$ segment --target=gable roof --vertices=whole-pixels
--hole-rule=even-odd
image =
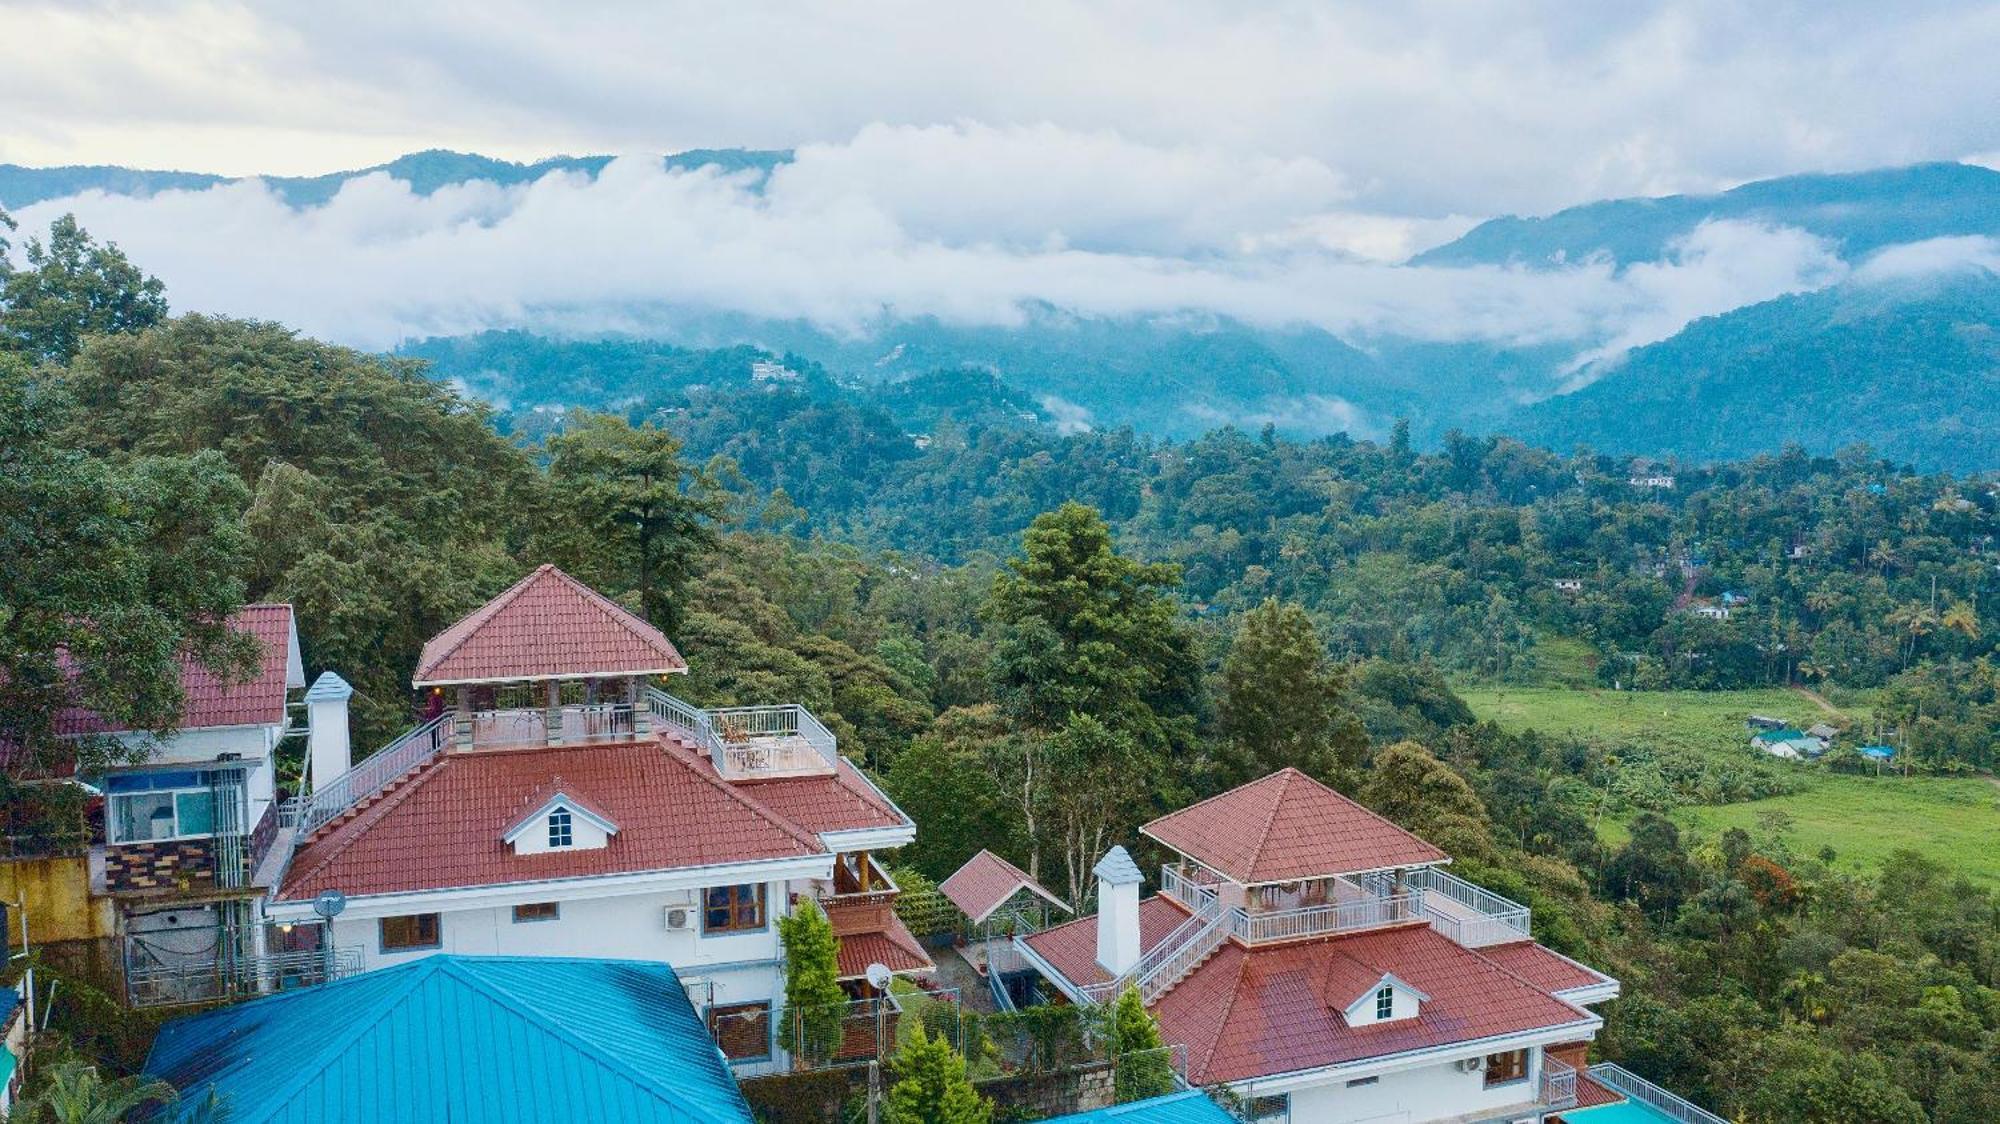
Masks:
[[[616,835],[619,829],[615,821],[590,803],[568,794],[563,778],[556,776],[545,788],[553,789],[552,793],[542,800],[503,833],[502,842],[511,844],[524,833],[558,807],[566,808],[575,815],[592,823],[607,835]]]
[[[674,646],[658,629],[551,565],[544,564],[488,603],[430,640],[424,647],[412,683],[418,687],[463,683],[685,672],[688,665]]]
[[[177,1120],[196,1111],[211,1089],[226,1098],[235,1124],[456,1120],[545,1121],[553,1104],[568,1118],[691,1124],[746,1124],[753,1119],[723,1060],[669,964],[631,961],[437,955],[394,967],[175,1020],[161,1028],[144,1070],[181,1091],[181,1102],[162,1116]]]
[[[1444,852],[1294,768],[1289,767],[1143,825],[1142,833],[1240,883],[1265,883],[1449,861]]]
[[[1369,1059],[1533,1030],[1576,1027],[1580,1036],[1599,1019],[1460,946],[1420,922],[1333,937],[1253,947],[1229,942],[1152,1006],[1166,1041],[1187,1045],[1189,1078],[1195,1085],[1228,1082]],[[1352,1027],[1323,999],[1343,958],[1378,974],[1391,974],[1429,997],[1416,1017]]]
[[[938,885],[940,892],[976,924],[982,924],[999,908],[1021,891],[1028,891],[1065,912],[1072,912],[1069,906],[1010,862],[988,850],[983,849]]]
[[[1085,1112],[1047,1119],[1043,1124],[1234,1124],[1235,1119],[1200,1089],[1188,1089],[1155,1097]]]
[[[306,687],[292,607],[288,604],[258,603],[246,605],[227,621],[232,630],[256,640],[260,654],[251,678],[242,682],[225,681],[187,652],[179,657],[184,703],[179,728],[185,730],[235,726],[282,725],[286,720],[287,691]],[[122,732],[95,712],[81,708],[70,708],[55,716],[55,731],[67,735]]]
[[[640,742],[444,755],[357,815],[321,830],[296,853],[277,895],[282,900],[309,900],[324,889],[339,889],[350,897],[645,872],[826,854],[819,838],[716,777],[706,759],[672,738]],[[518,810],[540,793],[553,792],[558,780],[592,796],[600,814],[620,827],[606,846],[518,856],[500,836],[520,818]]]

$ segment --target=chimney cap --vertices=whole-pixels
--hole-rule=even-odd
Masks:
[[[1105,854],[1093,869],[1093,874],[1102,881],[1115,885],[1140,884],[1143,880],[1143,874],[1122,845],[1117,845]]]
[[[313,683],[304,695],[305,702],[345,701],[354,694],[354,688],[337,674],[330,670],[322,673]]]

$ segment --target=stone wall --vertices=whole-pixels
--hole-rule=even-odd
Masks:
[[[1094,1062],[1051,1073],[1018,1074],[978,1083],[978,1091],[995,1102],[1002,1116],[1033,1120],[1108,1107],[1115,1103],[1115,1072],[1111,1062]]]
[[[208,838],[112,845],[105,849],[106,888],[113,893],[207,892],[215,888],[215,865],[213,843]]]

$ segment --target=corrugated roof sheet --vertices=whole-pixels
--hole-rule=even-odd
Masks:
[[[1288,768],[1155,820],[1141,828],[1143,833],[1241,883],[1274,882],[1447,861],[1444,852],[1294,768]]]
[[[553,566],[543,565],[476,611],[427,642],[412,680],[415,685],[611,675],[654,674],[686,670],[686,663],[672,643],[653,626]]]
[[[1234,1118],[1199,1089],[1191,1089],[1097,1110],[1048,1119],[1044,1124],[1234,1124]]]
[[[555,1118],[694,1124],[748,1124],[753,1119],[724,1062],[670,965],[650,962],[441,955],[339,981],[175,1020],[161,1029],[145,1071],[174,1085],[183,1096],[169,1120],[195,1112],[211,1088],[227,1099],[233,1124],[371,1124],[392,1121],[538,1122]]]
[[[940,892],[976,924],[983,923],[999,907],[1024,890],[1032,893],[1065,912],[1070,912],[1069,906],[1036,882],[1025,872],[1010,862],[988,850],[982,850],[938,885]]]

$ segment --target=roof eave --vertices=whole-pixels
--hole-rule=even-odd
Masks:
[[[617,678],[688,673],[689,667],[683,665],[648,669],[630,669],[563,672],[550,674],[448,679],[412,679],[413,688],[509,683],[555,681],[594,678]]]

